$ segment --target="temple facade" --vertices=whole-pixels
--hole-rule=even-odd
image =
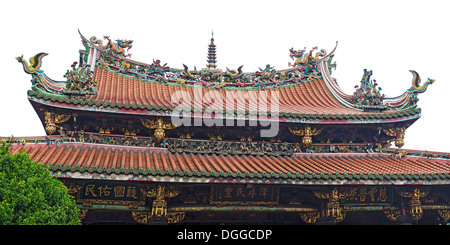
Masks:
[[[405,83],[406,91],[397,97],[386,97],[370,71],[365,69],[352,94],[344,93],[331,75],[336,66],[332,60],[338,44],[329,52],[315,47],[310,50],[289,49],[291,61],[286,69],[277,70],[269,64],[254,72],[242,72],[243,66],[224,70],[217,69],[214,37],[209,44],[206,69],[174,68],[158,59],[146,64],[132,59],[129,53],[133,40],[112,40],[109,36],[85,38],[80,32],[83,49],[79,51],[79,57],[66,72],[64,82],[50,79],[41,68],[46,53],[39,53],[27,61],[22,57],[17,58],[26,73],[32,76],[28,98],[40,119],[47,135],[37,137],[1,138],[11,143],[11,152],[25,150],[35,162],[44,162],[76,198],[83,224],[121,223],[126,224],[446,224],[450,216],[449,166],[450,153],[402,150],[406,131],[421,115],[417,97],[435,80],[429,79],[423,83],[418,73],[412,70],[412,84]]]

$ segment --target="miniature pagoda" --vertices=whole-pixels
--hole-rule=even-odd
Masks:
[[[216,46],[214,43],[214,36],[213,38],[214,33],[212,31],[211,43],[210,43],[208,48],[207,65],[206,65],[208,69],[213,69],[217,68],[216,61]]]
[[[269,64],[254,72],[242,72],[242,66],[224,71],[217,69],[215,45],[213,36],[208,49],[207,69],[173,68],[158,59],[148,63],[132,60],[128,52],[134,41],[95,37],[87,38],[80,34],[84,49],[79,51],[80,57],[66,73],[64,81],[51,80],[41,68],[46,53],[40,53],[26,61],[23,57],[16,58],[32,78],[28,99],[38,115],[47,134],[41,137],[3,138],[11,143],[11,152],[25,150],[35,162],[43,162],[76,198],[84,224],[112,223],[181,224],[393,224],[401,223],[426,224],[446,223],[450,217],[449,164],[450,153],[402,150],[406,129],[422,116],[417,97],[435,80],[429,79],[423,83],[418,73],[412,70],[412,85],[401,96],[386,97],[375,80],[371,79],[372,71],[364,69],[361,81],[357,82],[354,94],[345,94],[331,75],[337,65],[332,61],[337,45],[330,53],[323,49],[289,49],[292,61],[285,70],[277,70]]]

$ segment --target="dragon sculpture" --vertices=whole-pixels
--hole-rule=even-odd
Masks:
[[[305,66],[314,61],[319,59],[327,54],[325,50],[323,49],[316,53],[314,57],[313,56],[313,51],[318,49],[317,45],[316,47],[312,48],[308,54],[306,54],[306,47],[302,50],[294,50],[293,48],[289,49],[290,53],[290,57],[294,60],[295,57],[295,61],[294,64],[288,63],[288,66],[295,67],[301,66]]]
[[[232,70],[227,67],[226,70],[227,70],[226,74],[228,77],[230,82],[239,82],[241,77],[243,76],[242,67],[244,66],[242,65],[236,70]]]
[[[104,36],[104,38],[108,40],[108,43],[104,46],[102,41],[97,39],[94,35],[93,37],[89,38],[91,42],[98,45],[102,48],[103,48],[116,54],[123,57],[131,57],[131,54],[125,54],[125,48],[127,52],[132,46],[133,40],[116,40],[116,43],[113,43],[109,37],[110,36]]]
[[[195,81],[197,80],[197,77],[192,74],[189,70],[188,65],[187,67],[184,63],[183,66],[184,67],[183,74],[186,79],[187,79]],[[197,71],[195,66],[195,68],[193,72],[194,73],[198,72]]]

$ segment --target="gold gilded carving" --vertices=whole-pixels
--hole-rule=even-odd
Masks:
[[[182,221],[185,217],[186,212],[169,212],[167,213],[168,223],[178,223]]]
[[[450,210],[438,210],[438,213],[442,219],[444,219],[445,222],[447,222],[450,217]]]
[[[313,192],[316,197],[320,199],[327,199],[329,197],[329,193],[326,191],[315,191]]]
[[[122,131],[124,135],[131,136],[136,136],[137,134],[137,132],[138,134],[140,130],[139,129],[135,130],[131,130],[126,128],[122,128],[121,131]]]
[[[50,112],[46,111],[45,113],[44,111],[44,117],[45,129],[47,133],[48,134],[50,135],[56,132],[56,124],[54,122],[54,117],[52,117]]]
[[[113,132],[114,128],[115,127],[110,127],[106,128],[105,126],[105,128],[98,126],[94,127],[97,129],[100,134],[110,134],[112,130]]]
[[[156,130],[154,132],[154,136],[157,140],[159,143],[165,136],[165,130],[168,130],[176,128],[177,126],[171,123],[165,123],[161,117],[159,117],[155,120],[147,119],[140,119],[142,124],[147,128]]]
[[[340,200],[345,198],[345,194],[341,193],[335,188],[330,192],[329,197],[329,201],[327,204],[327,208],[326,215],[329,217],[333,217],[340,221],[344,220],[344,214],[341,207],[339,202]]]
[[[55,123],[63,123],[69,120],[71,116],[70,114],[65,115],[67,114],[59,115],[55,114]]]
[[[151,218],[150,212],[142,211],[132,211],[132,216],[135,221],[141,223],[146,224],[148,223],[150,216]]]
[[[80,213],[79,216],[80,220],[83,220],[88,212],[88,209],[80,209]]]
[[[385,213],[386,217],[390,220],[395,222],[401,214],[401,211],[399,210],[393,210],[395,211],[389,210],[387,210],[383,213]]]
[[[388,129],[382,129],[382,130],[387,136],[394,137],[396,136],[396,133],[395,128],[392,128]]]
[[[399,127],[401,128],[397,128],[383,129],[382,130],[386,135],[392,137],[396,137],[395,140],[395,145],[399,148],[401,148],[404,144],[404,136],[406,128],[404,127]]]
[[[345,217],[345,213],[340,205],[341,200],[346,198],[347,194],[343,192],[341,192],[336,188],[332,189],[334,190],[328,191],[315,191],[313,192],[315,196],[321,199],[328,200],[327,204],[326,205],[326,217],[330,217],[334,218],[334,222],[337,223],[342,221]]]
[[[143,193],[144,190],[138,185],[132,184],[97,182],[86,182],[77,192],[77,203],[81,203],[84,206],[92,206],[93,204],[110,205],[120,205],[127,206],[130,208],[136,208],[145,205],[145,197]]]
[[[414,220],[419,220],[423,215],[423,210],[421,204],[420,198],[427,196],[430,190],[429,188],[397,188],[396,190],[399,195],[406,198],[410,198],[410,201],[408,202],[410,209],[410,214],[416,219]]]
[[[155,200],[153,201],[152,205],[152,209],[151,216],[154,217],[166,217],[167,215],[167,201],[164,200],[162,195],[157,195]]]
[[[165,186],[159,185],[155,188],[152,188],[147,194],[148,197],[154,197],[155,199],[152,204],[151,218],[152,217],[167,217],[167,203],[166,198],[172,198],[177,196],[180,192],[181,191],[177,188],[171,187],[166,188]]]
[[[319,216],[319,212],[302,212],[298,214],[300,215],[299,216],[305,223],[312,224],[316,223],[317,219]]]
[[[307,148],[312,144],[312,136],[315,136],[319,134],[323,131],[323,128],[319,129],[311,128],[307,123],[302,130],[296,127],[289,127],[290,132],[295,135],[298,136],[302,136],[302,143],[306,149]]]
[[[45,129],[48,135],[49,134],[50,135],[55,133],[57,128],[56,123],[63,123],[70,119],[71,115],[64,115],[66,114],[61,115],[55,114],[48,111],[45,111],[44,114],[44,119]]]
[[[69,194],[74,194],[78,193],[80,189],[84,186],[72,183],[64,182],[63,182],[67,189]]]
[[[216,186],[211,187],[210,204],[219,206],[230,205],[262,205],[273,206],[279,204],[279,199],[280,193],[278,187],[272,187],[255,185],[251,187],[247,187],[240,185],[231,185],[229,186]]]
[[[133,211],[132,214],[133,219],[137,222],[144,224],[150,223],[149,222],[151,217],[153,217],[151,212],[143,211]],[[167,215],[168,223],[178,223],[182,221],[185,217],[186,212],[167,212]]]
[[[419,220],[423,215],[423,209],[422,209],[420,200],[416,199],[418,200],[412,200],[409,202],[411,215],[416,219],[414,220]]]

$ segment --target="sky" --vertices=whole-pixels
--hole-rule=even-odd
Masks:
[[[175,1],[171,0],[157,1],[31,1],[5,1],[1,3],[3,12],[0,16],[0,45],[2,49],[0,57],[0,136],[45,136],[45,130],[27,98],[27,92],[31,87],[31,76],[25,73],[15,57],[23,55],[26,60],[40,52],[46,52],[41,69],[53,80],[64,80],[63,76],[73,62],[79,60],[79,50],[83,48],[78,30],[87,38],[94,36],[100,39],[105,35],[115,39],[133,39],[132,60],[149,63],[157,59],[173,68],[182,68],[185,63],[190,69],[195,66],[199,69],[206,67],[207,48],[213,31],[217,52],[217,64],[220,69],[236,69],[243,64],[243,72],[254,72],[268,64],[278,69],[288,69],[289,48],[310,50],[313,46],[330,52],[339,41],[333,60],[338,64],[332,75],[345,93],[353,94],[354,86],[358,85],[365,68],[373,71],[372,79],[376,79],[386,97],[393,97],[401,94],[411,86],[412,76],[409,70],[416,70],[422,78],[422,85],[429,77],[436,80],[425,93],[419,95],[418,105],[422,110],[422,117],[406,130],[404,149],[450,152],[449,110],[450,86],[449,69],[450,45],[448,4],[444,1],[384,1],[336,1],[328,0],[300,1],[231,0],[223,1]]]

